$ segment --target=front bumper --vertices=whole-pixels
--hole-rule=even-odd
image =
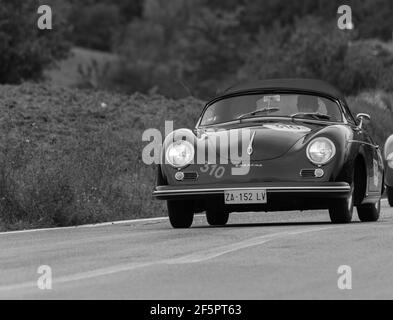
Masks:
[[[274,198],[281,196],[285,197],[290,196],[297,198],[344,198],[348,196],[351,190],[350,184],[343,182],[306,183],[302,182],[290,182],[286,183],[280,182],[267,182],[265,183],[252,183],[237,185],[223,185],[217,186],[211,185],[185,186],[157,186],[153,193],[153,196],[161,200],[190,199],[205,199],[208,197],[223,197],[225,191],[236,190],[266,190],[268,196],[274,196]]]

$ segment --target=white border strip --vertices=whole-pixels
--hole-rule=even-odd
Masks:
[[[46,231],[67,230],[74,230],[86,228],[93,228],[109,226],[116,225],[120,225],[130,223],[146,222],[161,221],[168,220],[168,218],[166,217],[159,217],[155,218],[147,218],[141,219],[125,220],[108,222],[95,224],[90,224],[74,226],[64,227],[47,228],[35,229],[31,229],[12,231],[0,232],[0,235],[9,235],[13,234],[26,233]]]

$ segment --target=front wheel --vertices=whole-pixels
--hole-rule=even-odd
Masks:
[[[357,207],[358,215],[359,219],[363,222],[375,222],[379,220],[380,214],[381,205],[381,201],[376,202],[378,203],[360,205],[360,206]]]
[[[387,186],[387,194],[389,203],[392,208],[393,206],[393,187]]]
[[[337,224],[344,224],[349,223],[352,221],[354,205],[354,189],[353,186],[349,197],[348,198],[340,199],[336,199],[333,203],[329,209],[329,213],[330,217],[332,223]]]
[[[227,212],[223,212],[212,210],[207,210],[206,213],[206,217],[209,225],[214,226],[223,226],[227,224],[229,217],[229,213]]]
[[[184,228],[182,229],[190,228],[193,222],[194,214],[193,205],[186,201],[178,200],[168,200],[167,203],[168,213],[170,222],[173,228]]]

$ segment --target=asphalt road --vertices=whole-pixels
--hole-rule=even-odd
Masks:
[[[384,201],[382,219],[377,223],[361,223],[356,221],[351,225],[338,226],[330,224],[327,211],[233,214],[228,226],[218,228],[208,227],[203,216],[196,217],[193,228],[188,230],[173,230],[166,219],[123,223],[114,225],[0,234],[0,299],[304,299],[393,299],[393,210]],[[53,281],[51,290],[41,290],[37,288],[38,268],[41,264],[51,267]],[[352,290],[339,290],[338,285],[338,268],[343,265],[350,266],[352,271]]]

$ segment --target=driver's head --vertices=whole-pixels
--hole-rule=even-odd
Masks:
[[[299,111],[299,112],[308,113],[316,113],[319,108],[318,99],[316,96],[308,95],[299,95],[297,103],[297,107]]]

